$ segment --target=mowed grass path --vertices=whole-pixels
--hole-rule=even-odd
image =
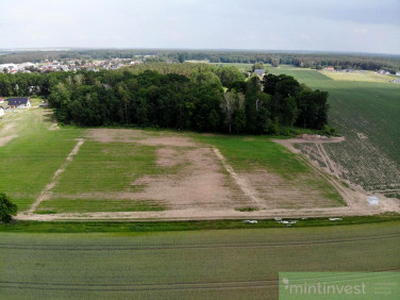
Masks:
[[[342,80],[333,80],[315,70],[295,68],[286,66],[282,66],[278,68],[270,68],[270,72],[277,74],[283,73],[293,76],[298,80],[314,89],[325,90],[329,92],[329,121],[331,125],[336,127],[346,138],[345,143],[333,144],[324,144],[324,147],[332,159],[349,172],[341,174],[344,178],[362,186],[368,190],[383,191],[387,190],[389,194],[391,189],[400,189],[400,85],[392,83],[366,82],[357,82]]]
[[[20,111],[11,116],[6,115],[6,119],[1,122],[2,126],[15,126],[6,131],[12,134],[18,134],[18,136],[5,145],[0,148],[0,159],[1,163],[0,174],[0,191],[9,195],[18,206],[20,211],[28,209],[49,182],[56,171],[64,162],[67,156],[77,143],[76,138],[80,137],[82,130],[76,128],[57,130],[48,130],[51,124],[50,119],[52,114],[49,110],[37,109],[28,109],[30,110]]]
[[[400,238],[399,221],[373,224],[328,227],[302,228],[220,230],[181,232],[57,234],[0,233],[0,299],[196,299],[278,299],[278,272],[289,271],[347,272],[400,270]]]

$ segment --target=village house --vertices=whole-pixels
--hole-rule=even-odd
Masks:
[[[5,114],[5,110],[4,110],[3,106],[0,106],[0,117],[4,115]]]
[[[263,69],[255,69],[254,72],[257,76],[261,76],[261,77],[265,75],[265,70]]]
[[[8,101],[8,105],[11,109],[26,108],[27,108],[31,107],[30,100],[30,99],[26,97],[21,97],[23,98],[10,98],[6,101]]]
[[[0,103],[4,103],[4,98],[0,97]]]

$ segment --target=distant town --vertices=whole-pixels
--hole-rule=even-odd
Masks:
[[[36,62],[8,63],[0,64],[0,73],[12,74],[21,73],[40,73],[63,72],[75,72],[83,70],[91,72],[97,72],[101,70],[115,70],[124,67],[130,67],[150,61],[161,61],[165,63],[171,63],[184,62],[185,60],[168,59],[159,54],[148,54],[146,55],[135,55],[130,58],[91,59],[93,58],[83,59],[83,58],[59,60],[45,59]],[[340,66],[328,66],[324,67],[318,66],[314,68],[321,70],[332,72],[349,73],[357,72],[362,74],[368,71],[367,70],[351,68],[343,68]],[[400,76],[400,71],[395,72],[384,69],[376,69],[375,73],[382,75],[393,75]],[[265,75],[265,70],[256,68],[251,72],[247,72],[249,77],[253,72],[261,78]],[[400,79],[392,77],[387,81],[400,84]],[[205,62],[202,60],[199,61],[195,59],[193,60],[187,60],[187,62]]]
[[[0,72],[5,73],[32,73],[37,72],[42,73],[57,72],[55,71],[67,72],[71,71],[74,72],[84,70],[96,72],[102,69],[109,70],[114,70],[123,67],[127,66],[131,66],[142,63],[144,59],[137,60],[117,58],[105,60],[86,60],[80,59],[74,60],[60,61],[56,60],[52,61],[46,60],[36,63],[29,62],[25,62],[20,64],[8,63],[0,65]]]

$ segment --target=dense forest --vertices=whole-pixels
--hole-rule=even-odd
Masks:
[[[269,63],[273,65],[286,64],[307,68],[322,68],[328,66],[332,66],[338,69],[350,69],[377,70],[384,69],[394,73],[400,70],[400,57],[397,55],[382,55],[362,54],[340,53],[325,53],[315,52],[311,53],[293,52],[249,51],[185,50],[146,49],[124,50],[119,50],[108,49],[104,50],[86,50],[52,51],[26,51],[7,53],[0,56],[0,63],[7,63],[38,62],[46,59],[64,61],[62,60],[85,59],[101,59],[124,58],[133,59],[139,57],[144,57],[149,60],[164,62],[182,62],[188,60],[206,60],[216,63],[249,63],[253,64],[257,62]]]
[[[290,76],[267,74],[262,81],[256,76],[245,81],[243,75],[235,68],[227,68],[190,64],[175,64],[182,67],[181,72],[173,72],[168,68],[168,64],[151,64],[147,70],[142,71],[132,68],[125,68],[112,71],[90,72],[82,71],[77,73],[67,72],[56,72],[48,74],[0,74],[0,95],[5,96],[22,96],[33,94],[45,96],[54,110],[57,120],[62,123],[84,126],[128,126],[157,127],[199,131],[262,134],[271,134],[282,133],[293,126],[314,129],[322,129],[327,122],[327,92],[313,91]],[[164,70],[163,74],[151,69]],[[184,75],[190,71],[190,75]]]

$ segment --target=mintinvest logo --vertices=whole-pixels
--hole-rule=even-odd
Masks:
[[[361,272],[283,272],[279,274],[279,299],[283,300],[298,299],[373,299],[386,300],[399,299],[400,291],[400,272],[373,272],[369,273]]]

